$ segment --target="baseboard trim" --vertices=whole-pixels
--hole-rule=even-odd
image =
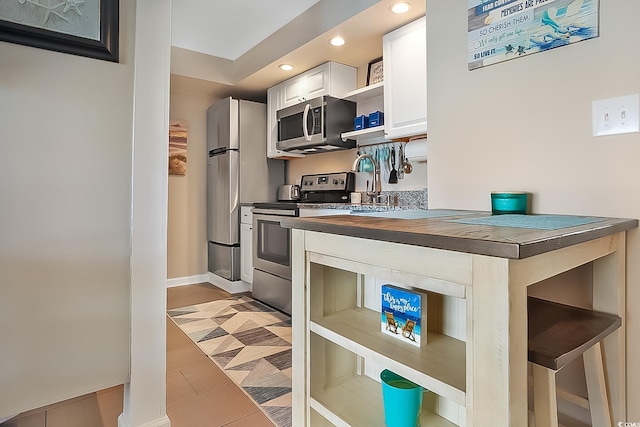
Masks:
[[[243,281],[230,281],[214,274],[208,271],[208,282],[232,294],[250,291],[251,289],[251,284]]]
[[[210,273],[204,274],[189,276],[170,279],[167,280],[166,285],[167,288],[181,286],[189,285],[206,282],[210,282],[209,277]]]
[[[164,415],[163,417],[157,419],[143,424],[135,427],[171,427],[171,422],[168,416]],[[125,414],[122,412],[118,418],[118,427],[131,427]]]

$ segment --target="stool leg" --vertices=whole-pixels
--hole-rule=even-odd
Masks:
[[[558,427],[556,390],[555,371],[549,369],[536,364],[532,364],[534,400],[534,407],[535,423],[536,427]]]
[[[601,343],[599,342],[583,353],[584,362],[589,404],[591,414],[592,424],[595,427],[612,427],[611,414],[609,406],[604,370],[604,365],[602,356]]]

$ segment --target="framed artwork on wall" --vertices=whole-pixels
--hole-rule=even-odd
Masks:
[[[169,174],[174,175],[186,175],[187,165],[187,145],[188,125],[185,120],[180,120],[170,119],[169,130]]]
[[[468,69],[473,70],[501,62],[526,56],[535,53],[542,52],[599,37],[599,0],[469,0],[468,19]]]
[[[378,58],[373,60],[368,64],[367,78],[366,86],[381,82],[383,81],[383,57]]]
[[[115,62],[119,62],[119,0],[0,0],[0,41],[4,41],[54,51]]]

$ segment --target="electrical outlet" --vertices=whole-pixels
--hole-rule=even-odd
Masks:
[[[640,132],[640,94],[631,95],[601,100],[593,101],[592,106],[592,124],[593,136],[601,136],[636,132]]]

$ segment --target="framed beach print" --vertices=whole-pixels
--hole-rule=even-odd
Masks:
[[[0,0],[0,41],[4,41],[44,49],[115,62],[119,61],[119,0]]]
[[[169,130],[169,174],[174,175],[186,175],[187,165],[187,147],[188,125],[185,120],[180,120],[170,119]]]

